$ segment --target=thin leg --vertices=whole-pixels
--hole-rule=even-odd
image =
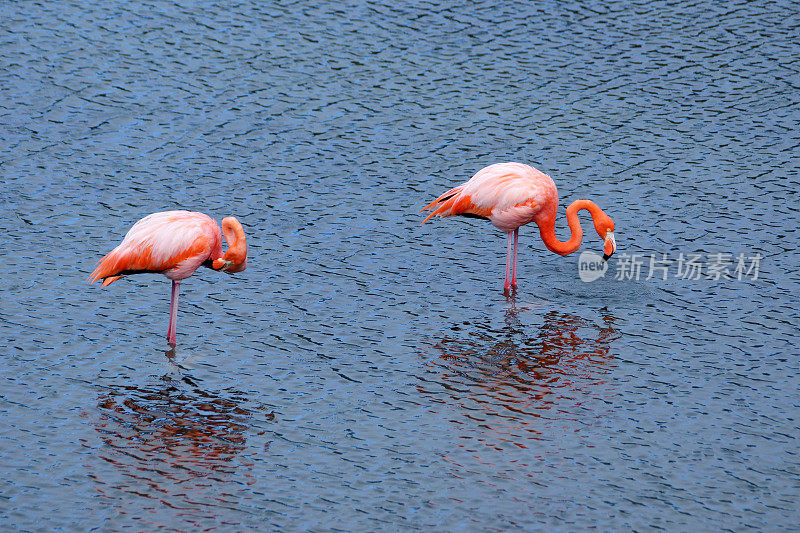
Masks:
[[[176,344],[176,326],[177,316],[178,298],[180,282],[173,280],[172,285],[169,323],[168,334],[167,338],[169,345],[174,347]]]
[[[511,283],[511,287],[515,289],[517,288],[517,254],[518,244],[519,228],[514,229],[513,255],[512,272]]]
[[[504,288],[504,294],[509,294],[511,285],[509,284],[511,264],[512,250],[512,232],[508,232],[507,237],[507,249],[506,266],[506,270]]]

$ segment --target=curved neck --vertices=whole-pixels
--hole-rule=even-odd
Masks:
[[[229,248],[224,254],[224,258],[236,262],[240,262],[245,259],[247,254],[246,237],[243,228],[235,217],[227,217],[222,222],[222,231]]]
[[[226,217],[221,224],[224,237],[228,244],[228,249],[222,256],[214,259],[210,268],[217,270],[223,270],[229,273],[239,272],[245,270],[247,266],[247,252],[246,237],[242,226],[235,217]]]
[[[580,246],[583,237],[583,233],[578,216],[578,211],[584,209],[589,211],[593,219],[602,212],[598,206],[593,202],[588,200],[575,200],[566,210],[567,223],[571,233],[568,241],[563,242],[558,239],[555,234],[555,211],[551,216],[537,223],[539,226],[542,239],[546,247],[550,250],[560,255],[567,255],[577,250]]]

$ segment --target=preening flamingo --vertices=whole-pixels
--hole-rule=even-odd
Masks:
[[[229,273],[244,271],[247,265],[247,252],[246,237],[242,226],[234,216],[222,219],[222,232],[228,244],[228,249],[223,255],[221,246],[220,227],[215,220],[202,213],[185,211],[169,211],[151,214],[136,222],[126,234],[121,244],[102,258],[88,279],[90,283],[102,278],[102,288],[124,276],[141,273],[161,273],[172,281],[169,327],[167,339],[171,347],[176,345],[177,306],[180,281],[189,277],[201,266]]]
[[[530,166],[521,163],[509,162],[490,165],[477,172],[470,180],[444,193],[420,211],[431,210],[423,223],[434,216],[445,217],[457,215],[487,219],[496,227],[507,233],[506,275],[504,289],[506,295],[511,288],[517,288],[517,252],[519,228],[532,221],[538,225],[542,239],[549,250],[561,255],[567,255],[577,250],[581,244],[583,233],[577,213],[583,209],[589,211],[598,234],[604,241],[604,261],[616,251],[613,220],[593,202],[588,200],[575,200],[566,210],[567,222],[571,232],[570,240],[563,242],[559,241],[555,234],[555,223],[558,206],[558,194],[555,184],[549,176]]]

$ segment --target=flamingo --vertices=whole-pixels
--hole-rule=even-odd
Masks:
[[[102,278],[102,287],[109,285],[123,276],[142,273],[161,273],[172,281],[169,325],[167,339],[172,348],[176,345],[177,306],[180,281],[189,277],[201,266],[229,273],[244,271],[247,265],[247,252],[246,237],[242,226],[234,216],[222,219],[222,232],[228,244],[228,249],[223,255],[221,246],[220,227],[214,219],[200,212],[178,211],[167,211],[148,215],[135,223],[129,230],[120,244],[100,260],[88,279],[90,284]]]
[[[543,242],[548,249],[562,256],[572,253],[580,247],[583,233],[577,213],[584,209],[590,212],[597,233],[604,241],[604,262],[616,251],[613,220],[593,202],[588,200],[575,200],[566,210],[567,222],[571,232],[570,240],[561,243],[555,234],[555,223],[558,205],[558,193],[552,178],[529,165],[515,162],[507,162],[489,165],[479,171],[468,181],[449,190],[420,210],[431,210],[422,223],[434,216],[443,217],[458,215],[489,220],[494,226],[507,233],[506,274],[503,293],[508,294],[511,288],[517,289],[517,253],[519,228],[533,221],[538,225]]]

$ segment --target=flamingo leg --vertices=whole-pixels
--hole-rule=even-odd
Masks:
[[[172,283],[169,324],[167,340],[170,346],[174,347],[176,344],[176,330],[177,314],[178,298],[180,282],[173,280]]]
[[[510,275],[511,264],[512,250],[512,232],[508,232],[507,237],[507,245],[506,268],[504,288],[504,294],[508,295],[510,291],[511,286],[509,281]]]
[[[515,289],[517,288],[517,256],[518,244],[519,228],[514,229],[513,250],[513,261],[512,266],[511,287]]]

